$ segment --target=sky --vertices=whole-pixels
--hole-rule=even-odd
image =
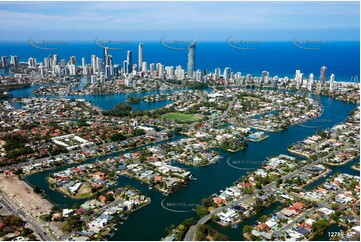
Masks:
[[[26,40],[32,37],[45,40],[87,40],[91,41],[98,36],[102,39],[113,40],[156,41],[165,36],[172,39],[195,39],[205,41],[225,40],[227,37],[269,41],[276,40],[289,40],[294,37],[316,40],[360,40],[360,2],[0,2],[0,40]]]

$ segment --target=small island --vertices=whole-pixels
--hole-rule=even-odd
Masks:
[[[128,96],[127,99],[127,103],[134,104],[140,103],[141,101],[141,99],[137,97],[132,97]]]
[[[224,141],[221,145],[221,149],[225,151],[232,152],[237,152],[248,147],[246,140],[240,139],[231,139]]]

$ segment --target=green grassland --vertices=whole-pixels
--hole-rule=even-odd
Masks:
[[[171,112],[173,113],[168,113],[163,115],[162,117],[167,120],[172,120],[178,123],[186,123],[195,122],[203,119],[202,118],[202,117],[189,114],[182,113],[178,112]]]

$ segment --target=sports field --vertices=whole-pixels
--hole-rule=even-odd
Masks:
[[[173,113],[168,113],[163,115],[162,117],[167,120],[172,120],[179,123],[186,123],[198,121],[202,119],[202,117],[189,114],[186,114],[178,112],[171,112]]]

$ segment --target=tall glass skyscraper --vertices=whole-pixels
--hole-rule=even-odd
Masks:
[[[143,71],[145,70],[142,70],[143,56],[143,45],[144,44],[140,43],[138,49],[138,71]]]
[[[194,42],[189,45],[188,57],[187,70],[188,76],[189,78],[193,78],[194,77],[195,63],[195,51],[196,43]]]
[[[319,80],[322,86],[323,84],[324,86],[326,79],[326,72],[327,70],[326,66],[322,66],[320,70],[320,76]]]
[[[127,51],[127,64],[126,73],[132,73],[132,51]]]

